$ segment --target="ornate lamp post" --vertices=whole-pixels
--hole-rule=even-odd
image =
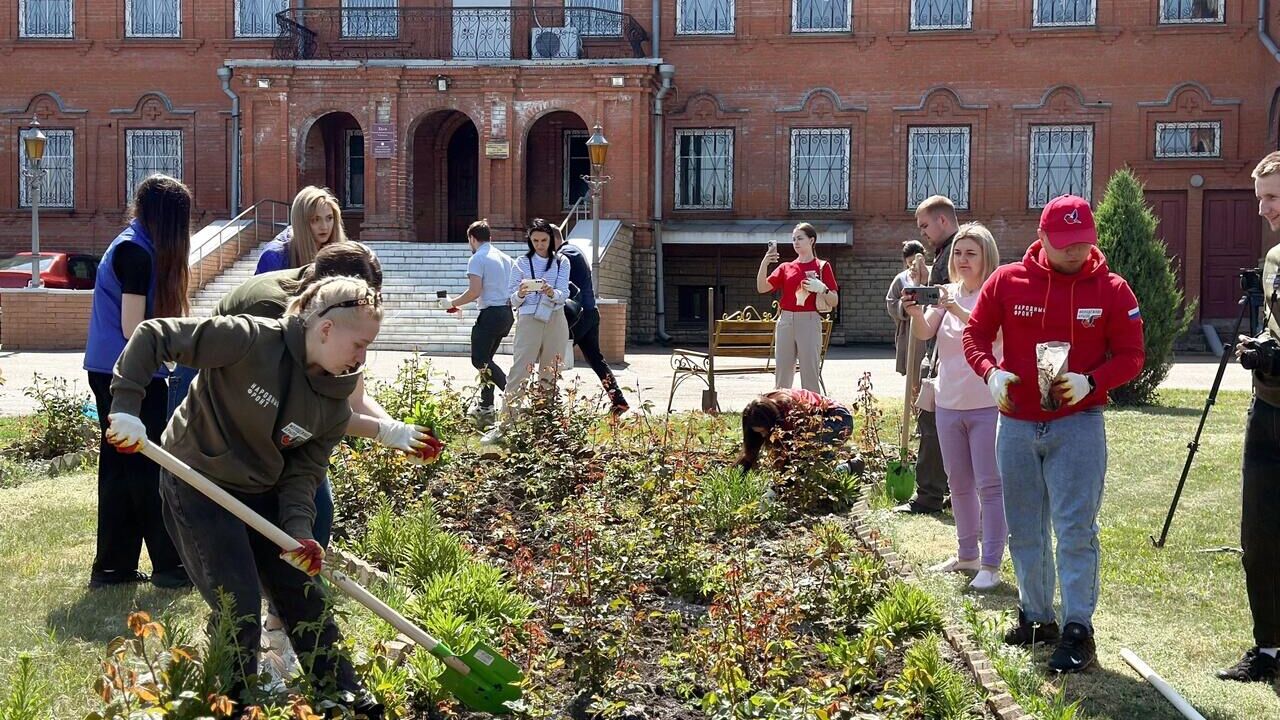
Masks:
[[[29,287],[38,288],[43,286],[40,273],[39,216],[39,207],[41,199],[43,181],[47,171],[41,167],[46,145],[47,138],[39,128],[38,119],[33,118],[31,128],[22,135],[29,167],[23,169],[23,174],[27,181],[31,198],[32,218],[32,246],[31,279]]]
[[[609,143],[603,134],[601,125],[598,123],[593,126],[593,133],[586,143],[591,165],[591,174],[583,176],[588,185],[592,198],[592,266],[593,292],[597,291],[600,276],[599,263],[600,237],[600,205],[603,186],[612,179],[603,173],[603,167],[606,161]]]

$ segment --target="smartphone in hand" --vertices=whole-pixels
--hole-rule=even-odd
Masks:
[[[908,286],[903,289],[904,294],[909,296],[917,305],[924,306],[929,306],[936,305],[940,302],[941,296],[941,288],[937,286]]]

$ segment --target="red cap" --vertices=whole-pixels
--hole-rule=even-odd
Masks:
[[[1051,200],[1043,209],[1038,228],[1045,232],[1050,244],[1058,250],[1078,243],[1097,244],[1097,234],[1093,216],[1089,203],[1081,197],[1070,195],[1062,195]]]

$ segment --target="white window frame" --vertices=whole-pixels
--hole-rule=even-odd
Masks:
[[[279,29],[274,19],[275,15],[279,12],[289,8],[289,0],[234,0],[234,33],[236,38],[272,38],[279,35]],[[252,3],[260,7],[278,6],[276,10],[271,13],[271,20],[261,32],[254,32],[250,29],[246,29],[242,21],[245,7]]]
[[[852,0],[843,0],[845,10],[844,24],[819,27],[800,27],[798,22],[800,17],[800,7],[802,3],[807,2],[813,3],[822,2],[832,4],[840,4],[842,0],[792,0],[792,33],[815,33],[846,32],[851,31],[852,11]]]
[[[1094,145],[1094,126],[1090,124],[1058,124],[1054,125],[1033,125],[1030,130],[1029,138],[1028,177],[1028,208],[1042,208],[1053,198],[1063,194],[1073,194],[1091,201]],[[1082,133],[1087,137],[1087,153],[1083,159],[1083,188],[1047,188],[1042,192],[1037,176],[1038,171],[1046,170],[1044,160],[1036,151],[1037,145],[1036,138],[1038,134],[1063,132]]]
[[[676,35],[731,35],[735,34],[736,18],[736,0],[675,0],[676,8]],[[723,4],[727,6],[727,27],[715,26],[710,28],[686,27],[686,23],[688,12],[685,8],[688,3],[705,3],[709,5]]]
[[[795,210],[848,210],[850,201],[851,149],[851,133],[849,128],[793,128],[791,132],[790,167],[790,209]],[[842,177],[835,186],[839,194],[833,195],[825,204],[820,196],[816,201],[812,196],[808,198],[800,198],[801,184],[799,146],[797,139],[805,136],[837,138],[834,142],[842,146],[843,157],[834,156],[834,167],[825,169],[833,173],[838,171]],[[808,171],[812,172],[816,170],[811,164]],[[817,186],[817,183],[810,182],[809,186]]]
[[[67,9],[67,33],[40,33],[32,32],[27,29],[27,23],[28,5],[38,0],[18,0],[18,25],[20,38],[75,38],[75,11],[74,0],[65,0]]]
[[[969,125],[923,125],[909,127],[907,155],[907,210],[913,212],[922,200],[934,194],[943,194],[950,198],[957,209],[968,209],[971,179],[971,149],[972,133]],[[963,187],[956,189],[964,191],[962,197],[953,189],[931,187],[924,191],[916,192],[917,178],[916,162],[914,163],[916,138],[924,138],[930,135],[957,135],[964,138],[963,151]]]
[[[590,134],[587,130],[567,129],[562,132],[562,153],[563,157],[562,188],[562,209],[567,210],[571,209],[575,200],[570,197],[573,185],[573,178],[570,170],[572,166],[571,162],[572,138],[578,137],[589,138]]]
[[[132,38],[182,38],[182,21],[181,0],[125,0],[125,36]],[[136,5],[145,4],[153,8],[162,3],[171,3],[174,16],[174,31],[169,33],[159,32],[147,32],[135,31],[133,24],[134,15],[133,10]]]
[[[144,179],[159,170],[155,170],[142,174],[136,167],[134,142],[135,138],[176,138],[176,155],[172,156],[174,161],[172,168],[176,172],[166,173],[175,178],[181,180],[183,175],[185,143],[183,130],[177,129],[154,129],[140,128],[138,129],[126,129],[126,179],[125,198],[131,198],[138,184]]]
[[[1155,158],[1160,159],[1201,158],[1222,158],[1222,122],[1216,121],[1172,122],[1157,122],[1155,126]],[[1166,132],[1173,130],[1179,131],[1197,129],[1212,129],[1214,137],[1214,148],[1212,152],[1197,152],[1190,150],[1184,153],[1178,152],[1170,153],[1162,152],[1162,135]]]
[[[1087,27],[1096,25],[1097,11],[1097,0],[1089,0],[1089,10],[1087,19],[1074,21],[1040,21],[1040,8],[1042,3],[1056,1],[1054,0],[1033,0],[1032,17],[1032,27]]]
[[[343,155],[344,183],[344,195],[343,200],[345,208],[358,209],[363,209],[365,205],[364,188],[361,186],[361,203],[352,202],[352,157],[350,152],[352,140],[359,135],[362,139],[361,143],[362,151],[361,159],[363,164],[361,173],[363,181],[367,176],[369,166],[368,162],[367,145],[363,138],[363,133],[361,129],[348,128],[344,133]]]
[[[47,172],[42,182],[41,208],[74,208],[75,189],[74,184],[75,166],[74,131],[69,129],[52,129],[40,128],[48,140],[40,167]],[[20,190],[19,207],[26,208],[31,207],[29,184],[25,176],[20,173],[18,183]],[[29,168],[25,143],[21,141],[28,129],[19,132],[19,169],[24,170]],[[65,154],[55,154],[61,142],[60,138],[65,138]],[[58,197],[51,197],[50,189],[56,187],[60,191]]]
[[[733,205],[733,196],[735,133],[734,129],[720,128],[692,128],[676,130],[673,157],[675,163],[674,206],[676,210],[718,210],[731,209]],[[722,202],[705,203],[696,205],[681,203],[681,195],[683,176],[680,149],[682,136],[715,136],[727,139],[728,149],[723,165],[719,170],[724,173],[724,197]]]
[[[965,15],[962,23],[942,23],[926,24],[920,21],[918,10],[919,4],[930,0],[909,0],[910,24],[910,30],[916,31],[972,29],[973,9],[973,0],[962,0],[965,4]]]
[[[1169,7],[1171,0],[1158,0],[1160,11],[1159,24],[1212,24],[1225,22],[1225,6],[1226,0],[1217,0],[1217,13],[1215,18],[1185,18],[1173,17],[1169,12]],[[1173,0],[1180,5],[1192,3],[1196,0]]]

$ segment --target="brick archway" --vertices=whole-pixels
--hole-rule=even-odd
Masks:
[[[436,110],[417,120],[411,135],[409,163],[410,173],[408,201],[414,236],[418,242],[465,242],[465,228],[478,217],[479,173],[480,152],[478,128],[468,115],[456,110]]]
[[[574,111],[556,110],[543,115],[531,123],[525,137],[524,155],[525,161],[524,174],[526,218],[517,219],[526,223],[535,217],[543,217],[557,224],[577,198],[586,192],[585,184],[580,177],[590,171],[585,144],[590,132],[584,119]]]
[[[366,184],[365,138],[362,128],[354,115],[343,111],[331,111],[323,114],[314,119],[306,129],[298,155],[296,187],[301,188],[310,185],[329,188],[338,197],[343,213],[343,221],[348,237],[358,239],[364,216]]]

